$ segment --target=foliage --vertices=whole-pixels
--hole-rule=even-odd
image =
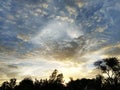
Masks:
[[[18,85],[16,85],[16,80],[15,78],[11,79],[9,80],[11,81],[7,81],[3,82],[0,88],[0,90],[120,90],[120,64],[118,59],[116,58],[108,58],[104,59],[100,61],[95,62],[94,64],[97,68],[97,69],[101,71],[100,75],[96,75],[96,78],[91,79],[87,79],[85,78],[73,80],[71,77],[71,80],[67,83],[65,85],[63,78],[64,80],[64,77],[62,73],[60,73],[59,75],[58,70],[55,69],[50,76],[49,79],[41,79],[39,80],[35,79],[34,81],[30,78],[25,78],[21,81],[20,81]],[[106,75],[105,77],[103,76]]]
[[[102,74],[106,75],[107,78],[106,79],[105,83],[115,84],[120,83],[120,63],[118,59],[114,57],[110,58],[106,58],[101,61],[98,61],[93,64],[98,68],[96,69],[98,69],[102,71]]]

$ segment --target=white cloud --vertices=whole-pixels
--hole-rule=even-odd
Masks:
[[[41,30],[40,31],[36,36],[35,34],[35,38],[34,36],[31,41],[34,43],[32,44],[40,44],[45,43],[49,41],[55,42],[59,42],[67,40],[70,40],[74,38],[78,38],[79,36],[83,35],[83,33],[80,28],[78,30],[78,26],[77,28],[74,24],[70,24],[66,22],[58,21],[53,21],[49,22],[46,26],[43,26],[45,27]]]

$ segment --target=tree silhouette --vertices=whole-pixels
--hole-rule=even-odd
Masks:
[[[102,73],[106,75],[107,76],[106,81],[108,83],[112,84],[116,84],[120,83],[120,63],[118,59],[114,57],[110,58],[106,58],[101,61],[98,61],[94,63],[95,66],[102,71]]]
[[[8,81],[4,81],[6,82],[3,82],[1,86],[1,90],[11,90],[10,85]]]
[[[50,74],[49,82],[52,83],[56,83],[60,84],[64,83],[63,77],[64,78],[62,73],[58,74],[58,70],[55,69],[51,75]]]
[[[11,87],[13,90],[16,85],[16,78],[12,78],[11,80],[10,78],[10,84],[9,82],[10,85],[10,89]]]
[[[118,59],[113,57],[114,58],[106,58],[100,61],[95,62],[94,64],[97,68],[98,69],[101,71],[100,75],[96,75],[96,78],[89,79],[85,78],[78,79],[74,80],[71,78],[71,80],[69,82],[65,84],[64,81],[64,77],[62,73],[58,73],[58,70],[55,69],[50,76],[49,79],[43,79],[37,80],[36,78],[34,82],[31,78],[25,78],[22,80],[16,85],[16,79],[14,78],[10,79],[10,81],[7,81],[3,82],[0,88],[0,90],[120,90],[120,63]],[[104,76],[105,75],[107,76]]]
[[[15,89],[18,90],[33,90],[34,89],[33,80],[30,78],[24,78],[19,84],[19,86]]]
[[[3,82],[1,86],[1,90],[13,90],[16,85],[16,80],[17,79],[14,78],[10,79],[9,83],[8,81]]]
[[[50,82],[55,82],[56,80],[58,71],[55,69],[50,76],[49,81]]]

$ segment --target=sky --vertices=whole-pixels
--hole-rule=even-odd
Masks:
[[[7,80],[14,77],[20,80],[26,77],[30,77],[39,79],[42,78],[48,78],[54,69],[57,69],[59,72],[64,74],[64,78],[67,82],[69,79],[69,77],[73,77],[74,79],[79,78],[90,78],[94,77],[99,72],[95,68],[93,64],[95,61],[100,60],[107,57],[115,57],[119,58],[120,56],[120,15],[120,0],[0,0],[0,82]]]

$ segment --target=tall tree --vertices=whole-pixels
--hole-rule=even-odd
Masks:
[[[12,78],[11,80],[10,78],[10,86],[13,90],[16,85],[16,78]]]
[[[110,58],[106,58],[101,61],[98,61],[93,64],[98,68],[96,69],[98,69],[102,71],[102,74],[103,72],[105,76],[106,74],[107,79],[106,80],[111,84],[112,83],[116,84],[114,83],[119,83],[120,81],[120,63],[118,59],[114,57]]]

